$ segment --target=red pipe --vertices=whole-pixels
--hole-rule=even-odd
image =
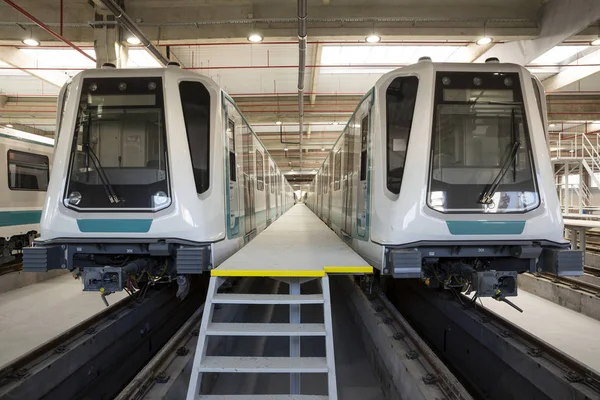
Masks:
[[[63,33],[63,0],[60,0],[60,34],[62,37]]]
[[[10,0],[2,0],[23,15],[35,23],[41,28],[57,39],[60,40],[86,57],[96,63],[96,59],[92,57],[86,53],[74,44],[65,38],[61,35],[55,32],[42,22],[26,11],[14,3]]]

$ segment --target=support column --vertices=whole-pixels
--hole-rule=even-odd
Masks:
[[[94,28],[94,48],[96,53],[97,67],[99,68],[105,63],[112,63],[118,68],[124,68],[127,66],[128,54],[128,47],[123,44],[125,37],[123,28],[118,25],[104,25]],[[96,21],[114,21],[114,17],[109,11],[96,5],[95,14]]]
[[[571,195],[570,197],[571,191],[569,186],[570,164],[566,161],[564,170],[565,172],[565,188],[566,186],[565,195],[565,208],[564,212],[567,214],[571,213],[570,212],[571,200]]]

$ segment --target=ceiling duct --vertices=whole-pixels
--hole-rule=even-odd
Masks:
[[[145,35],[134,22],[114,0],[100,0],[103,5],[107,7],[121,25],[125,27],[133,35],[141,41],[141,42],[147,49],[164,67],[170,62]]]
[[[306,60],[306,54],[307,32],[306,24],[307,12],[307,0],[298,0],[297,4],[298,6],[297,14],[298,18],[298,29],[299,51],[298,85],[298,99],[299,121],[299,141],[300,163],[300,173],[302,170],[302,155],[303,153],[302,146],[304,123],[303,119],[304,115],[304,83]]]

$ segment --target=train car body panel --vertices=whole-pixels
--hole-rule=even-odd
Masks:
[[[426,61],[385,74],[361,102],[317,174],[308,194],[308,205],[362,256],[380,271],[398,278],[421,278],[429,284],[478,289],[480,296],[516,296],[516,275],[522,271],[548,271],[562,275],[579,275],[582,270],[582,253],[568,250],[568,244],[563,237],[563,223],[555,188],[546,137],[543,93],[538,82],[525,68],[511,64],[437,64]],[[323,188],[323,181],[330,182],[328,195]],[[327,170],[331,165],[333,171],[330,181]]]
[[[41,224],[41,236],[34,247],[25,251],[24,270],[41,271],[56,268],[65,268],[83,276],[85,290],[115,291],[131,284],[131,277],[148,275],[151,279],[176,279],[184,287],[186,274],[200,273],[217,266],[263,230],[277,218],[277,213],[270,214],[269,167],[282,179],[277,189],[286,193],[280,215],[291,207],[287,194],[291,189],[235,104],[211,78],[172,67],[164,69],[119,70],[115,69],[87,70],[74,77],[66,86],[69,93],[59,113],[59,138]]]

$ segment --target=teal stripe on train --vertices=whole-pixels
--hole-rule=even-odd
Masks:
[[[78,219],[77,223],[80,231],[87,233],[145,233],[149,232],[153,219]]]
[[[522,234],[525,226],[525,221],[446,221],[450,232],[453,235],[499,235]]]
[[[42,210],[27,210],[25,211],[4,211],[0,212],[0,227],[13,226],[20,225],[39,224],[41,218]]]

